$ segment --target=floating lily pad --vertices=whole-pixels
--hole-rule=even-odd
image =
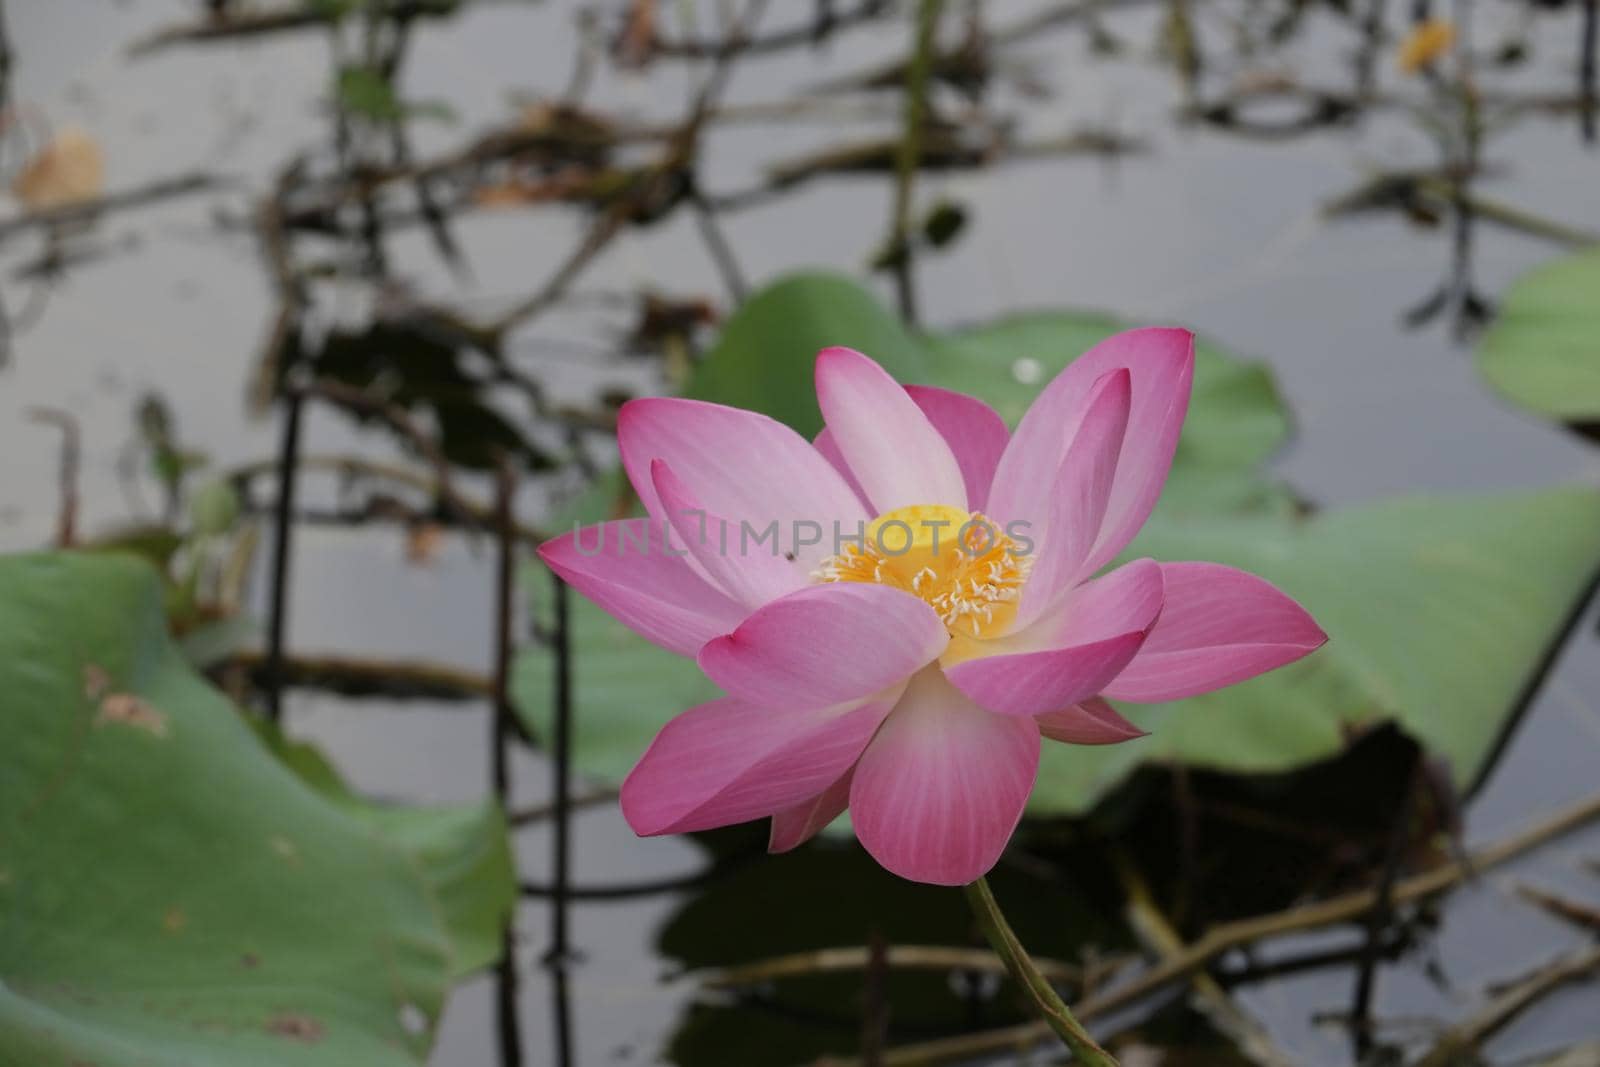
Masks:
[[[817,352],[828,346],[849,346],[869,354],[894,376],[905,383],[927,381],[927,351],[864,287],[846,276],[824,272],[805,272],[785,277],[752,295],[727,321],[718,340],[697,369],[686,390],[687,396],[764,412],[810,437],[823,427],[815,397],[813,367]]]
[[[1478,365],[1485,378],[1507,398],[1543,416],[1579,424],[1600,425],[1600,250],[1590,250],[1541,266],[1512,284],[1493,323],[1477,350]]]
[[[1263,510],[1283,514],[1294,509],[1293,495],[1283,484],[1263,478],[1256,466],[1279,450],[1289,437],[1291,420],[1270,371],[1262,365],[1237,359],[1201,338],[1197,344],[1193,395],[1161,506],[1169,515]],[[989,404],[1014,427],[1043,386],[1072,361],[1102,339],[1129,328],[1131,324],[1098,312],[1045,311],[1010,315],[990,323],[924,338],[931,351],[928,383],[977,396]]]
[[[1094,344],[1134,325],[1101,312],[1045,311],[1007,316],[991,323],[925,338],[932,351],[928,383],[977,396],[992,406],[1014,427],[1044,384]],[[1260,364],[1242,361],[1201,339],[1197,346],[1193,397],[1175,461],[1180,478],[1186,465],[1249,467],[1269,457],[1286,442],[1290,429],[1288,414],[1270,372]]]
[[[1585,590],[1600,558],[1600,493],[1582,488],[1525,494],[1411,498],[1343,509],[1306,519],[1242,516],[1151,523],[1129,552],[1168,560],[1211,559],[1261,574],[1301,601],[1330,635],[1329,645],[1294,665],[1215,693],[1165,705],[1122,705],[1120,709],[1152,736],[1099,750],[1047,743],[1032,808],[1038,813],[1081,814],[1141,762],[1166,761],[1233,772],[1282,772],[1338,753],[1353,731],[1391,720],[1446,763],[1458,788],[1469,789],[1483,772],[1516,701]]]
[[[262,722],[257,728],[266,744],[303,780],[375,828],[409,855],[436,903],[451,940],[451,976],[458,979],[496,963],[501,956],[502,932],[512,915],[517,897],[516,878],[505,815],[495,802],[445,807],[415,807],[380,803],[355,794],[320,749],[308,742],[290,739],[268,724]]]
[[[166,635],[159,578],[142,562],[114,554],[54,554],[0,559],[0,931],[0,1062],[52,1067],[89,1063],[102,1067],[301,1064],[352,1067],[423,1063],[458,952],[430,880],[419,871],[415,850],[306,784],[262,746],[229,702],[192,672]]]

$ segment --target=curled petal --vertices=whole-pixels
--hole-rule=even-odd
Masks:
[[[667,518],[703,572],[734,600],[753,608],[807,585],[805,574],[798,564],[778,554],[776,542],[756,545],[726,518],[708,513],[666,463],[657,459],[652,465],[652,480]]]
[[[862,697],[904,680],[940,655],[949,639],[939,615],[916,597],[888,586],[854,583],[836,583],[808,587],[760,607],[732,632],[705,643],[697,659],[704,672],[728,693],[760,706],[781,707],[830,705]]]
[[[858,758],[900,693],[899,688],[866,701],[819,710],[775,711],[728,697],[692,708],[668,722],[624,782],[621,792],[622,811],[630,826],[641,836],[695,831],[739,823],[787,811],[818,796],[846,772]]]
[[[668,463],[685,488],[707,511],[733,523],[748,524],[754,537],[774,529],[781,553],[792,552],[803,568],[809,569],[832,551],[829,533],[835,521],[848,531],[869,518],[860,500],[822,455],[790,428],[761,414],[704,402],[677,398],[642,398],[625,404],[618,415],[618,440],[624,467],[648,513],[666,521],[650,469],[654,460]]]
[[[708,641],[736,627],[748,611],[695,572],[681,556],[672,554],[663,532],[648,518],[601,523],[546,541],[537,551],[546,564],[565,581],[616,619],[650,641],[678,654],[693,656]]]
[[[1096,697],[1057,711],[1047,713],[1036,717],[1042,736],[1066,743],[1085,745],[1100,745],[1113,744],[1146,736],[1147,732],[1142,730],[1121,716],[1103,699]]]
[[[817,398],[831,436],[873,510],[879,515],[905,506],[935,504],[966,507],[966,490],[961,468],[943,436],[901,385],[868,357],[848,348],[825,348],[818,356],[816,366]]]
[[[1138,702],[1156,702],[1180,699],[1233,684],[1300,659],[1322,645],[1328,637],[1300,605],[1265,580],[1234,568],[1203,562],[1161,563],[1166,603],[1147,643],[1105,691],[1112,698]]]
[[[1128,422],[1132,380],[1124,367],[1104,374],[1093,387],[1083,419],[1063,458],[1056,479],[1047,527],[1037,533],[1038,541],[1032,571],[1022,592],[1015,625],[1021,628],[1039,617],[1082,577],[1083,568],[1096,543],[1108,505]]]
[[[1190,396],[1194,363],[1193,336],[1186,329],[1151,328],[1125,331],[1100,342],[1064,369],[1041,393],[1019,424],[996,471],[988,503],[989,514],[1004,523],[1023,519],[1040,525],[1047,521],[1054,474],[1084,418],[1094,383],[1108,371],[1125,367],[1131,376],[1131,402],[1126,438],[1100,534],[1084,568],[1090,574],[1111,560],[1132,538],[1149,515],[1169,471]]]
[[[869,853],[889,871],[911,880],[943,885],[963,885],[986,873],[997,860],[1020,819],[1037,774],[1040,746],[1039,728],[1031,719],[991,715],[971,702],[933,669],[916,676],[857,764],[848,803],[856,836]]]

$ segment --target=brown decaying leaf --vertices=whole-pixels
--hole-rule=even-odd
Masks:
[[[656,41],[657,0],[632,0],[622,29],[614,42],[612,52],[618,65],[627,69],[639,69],[646,65],[654,53]]]
[[[168,727],[166,715],[142,699],[132,694],[119,692],[107,694],[101,702],[95,721],[96,726],[120,725],[142,730],[156,737],[167,737]]]
[[[320,1021],[307,1015],[290,1013],[282,1013],[267,1020],[266,1029],[269,1034],[313,1044],[322,1039],[325,1033],[325,1027]]]
[[[104,156],[99,144],[84,130],[78,127],[67,127],[60,132],[25,165],[13,180],[12,193],[30,210],[37,211],[99,198],[104,189]]]
[[[406,538],[405,555],[408,563],[419,566],[426,566],[435,559],[445,540],[445,528],[437,523],[420,523],[409,527]]]

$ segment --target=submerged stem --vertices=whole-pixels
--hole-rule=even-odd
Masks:
[[[985,879],[981,877],[964,887],[964,893],[988,941],[1005,963],[1011,975],[1025,991],[1042,1018],[1070,1049],[1076,1062],[1091,1067],[1117,1067],[1117,1061],[1097,1044],[1077,1020],[1049,982],[1034,963],[1004,917]]]

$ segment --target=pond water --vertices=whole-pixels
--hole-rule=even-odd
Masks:
[[[921,197],[963,200],[973,218],[953,248],[918,261],[923,321],[941,327],[1045,305],[1103,308],[1135,321],[1178,321],[1274,371],[1296,418],[1296,437],[1276,468],[1319,505],[1421,491],[1532,487],[1596,479],[1598,453],[1575,436],[1506,407],[1483,385],[1446,318],[1409,330],[1400,319],[1449,273],[1450,227],[1419,228],[1392,212],[1328,222],[1318,208],[1374,171],[1436,166],[1438,148],[1411,113],[1392,107],[1311,136],[1264,141],[1178,120],[1178,78],[1150,55],[1162,27],[1161,6],[1105,4],[1103,23],[1124,51],[1108,57],[1076,26],[1039,34],[1004,54],[1053,91],[1042,100],[1002,81],[994,97],[1039,138],[1094,124],[1147,142],[1145,154],[1032,159],[920,178]],[[148,0],[13,3],[4,12],[13,47],[12,98],[56,128],[78,123],[103,145],[111,190],[197,170],[224,175],[233,185],[104,219],[86,257],[45,280],[17,274],[42,246],[19,236],[0,247],[13,334],[0,382],[0,548],[47,542],[57,505],[56,436],[23,416],[35,404],[73,411],[83,431],[82,524],[93,531],[129,516],[119,461],[134,437],[133,404],[147,389],[163,393],[184,440],[222,467],[272,455],[276,421],[245,416],[245,390],[275,306],[247,213],[289,158],[327,142],[328,42],[316,31],[128,56],[129,45],[201,6]],[[826,945],[949,941],[964,922],[954,893],[898,883],[852,848],[824,846],[722,873],[691,889],[572,904],[571,1063],[787,1064],[859,1045],[860,975],[785,985],[765,1000],[708,1000],[671,973]],[[493,555],[487,544],[452,538],[427,566],[408,565],[403,534],[392,528],[309,527],[298,540],[288,631],[295,651],[427,658],[486,671],[493,646]],[[448,102],[456,121],[413,123],[418,154],[442,151],[508,114],[508,94],[558,95],[573,69],[576,5],[485,3],[418,27],[403,81],[407,97]],[[299,689],[287,697],[287,729],[322,744],[359,788],[378,795],[444,802],[482,796],[490,718],[480,705],[346,700]],[[1468,842],[1494,839],[1592,789],[1600,759],[1600,618],[1592,604],[1466,816]],[[1451,895],[1419,945],[1378,972],[1379,1015],[1424,1021],[1457,1017],[1489,981],[1514,977],[1574,941],[1571,930],[1514,900],[1502,869]],[[574,212],[545,210],[467,213],[454,226],[471,274],[452,275],[419,227],[389,239],[390,273],[416,291],[489,310],[529,293],[563,260],[584,224]],[[756,284],[801,265],[859,271],[885,226],[890,184],[881,176],[827,177],[724,220],[743,273]],[[1529,116],[1489,140],[1482,193],[1576,226],[1600,224],[1600,158],[1569,116]],[[558,397],[590,405],[601,389],[651,387],[650,367],[615,351],[613,322],[559,315],[511,338],[510,351]],[[1349,1034],[1318,1016],[1347,1009],[1355,968],[1344,964],[1239,987],[1236,999],[1299,1064],[1350,1063]],[[649,283],[727,303],[720,276],[687,212],[613,243],[579,288],[618,291]],[[753,58],[734,68],[728,103],[764,102],[904,54],[908,23],[896,17],[835,35],[824,46]],[[1293,70],[1309,81],[1345,85],[1357,40],[1345,18],[1313,5],[1287,42],[1249,62],[1226,45],[1251,5],[1196,5],[1216,71]],[[578,885],[628,884],[694,874],[708,863],[705,843],[683,838],[636,840],[611,804],[576,815],[573,878]],[[748,188],[769,161],[835,145],[843,133],[891,134],[893,109],[877,119],[716,125],[706,145],[703,182],[712,193]],[[889,990],[891,1036],[900,1042],[1012,1017],[1004,1001],[939,980],[896,977]],[[1068,887],[1019,863],[1002,869],[997,884],[1039,954],[1068,957],[1094,923]],[[700,69],[664,60],[637,74],[598,66],[590,104],[669,122],[681,114]],[[517,919],[524,971],[520,1005],[530,1063],[556,1063],[545,904],[526,898]],[[1488,1047],[1502,1064],[1600,1034],[1592,989],[1550,1000]],[[496,1063],[492,978],[475,979],[453,997],[434,1060],[448,1066]],[[1566,86],[1574,79],[1577,4],[1532,19],[1525,69],[1496,75],[1505,85]],[[1128,1063],[1231,1063],[1195,1021],[1170,1004],[1144,1025]],[[1558,249],[1527,235],[1480,225],[1471,262],[1478,288],[1490,295]],[[1573,835],[1509,870],[1592,901],[1598,884],[1576,861],[1600,855],[1600,834]],[[305,450],[392,455],[382,438],[314,409]],[[522,877],[547,881],[550,825],[536,822],[516,835]],[[542,803],[551,786],[543,757],[518,755],[513,802]],[[323,309],[330,320],[358,321],[372,297],[353,282]],[[1480,46],[1523,24],[1522,7],[1477,13]],[[992,25],[1010,24],[1041,4],[982,4]],[[1379,84],[1405,90],[1389,49],[1378,56]],[[737,858],[753,835],[732,830],[713,845]],[[811,5],[772,5],[772,23],[807,17]],[[1328,946],[1327,937],[1275,944],[1271,955]],[[545,493],[525,495],[531,518]]]

